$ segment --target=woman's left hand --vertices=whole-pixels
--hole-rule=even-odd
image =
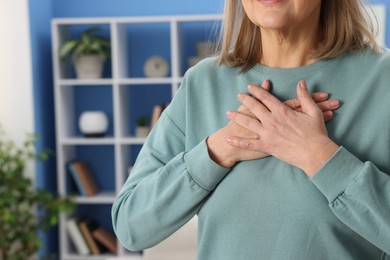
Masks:
[[[232,121],[258,135],[256,139],[246,139],[235,136],[228,137],[228,143],[238,148],[257,151],[263,151],[303,170],[307,175],[312,176],[320,169],[339,148],[328,136],[323,117],[323,113],[313,100],[306,86],[306,82],[302,80],[298,83],[297,90],[297,95],[302,107],[302,112],[294,111],[284,104],[271,94],[260,87],[253,85],[249,85],[248,89],[252,95],[242,94],[237,95],[240,102],[254,114],[256,118],[234,111],[228,111],[227,114]]]

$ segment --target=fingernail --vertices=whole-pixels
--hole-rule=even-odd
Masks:
[[[254,85],[250,84],[249,86],[248,84],[248,90],[250,90],[254,89]]]
[[[324,92],[320,94],[321,99],[322,98],[324,98],[328,97],[328,93]]]
[[[228,117],[232,117],[230,116],[234,113],[230,110],[226,112],[226,114]]]
[[[262,88],[266,90],[269,90],[270,88],[270,86],[268,80],[264,80],[261,85]]]
[[[242,93],[238,93],[240,94],[237,94],[237,97],[240,101],[242,99],[244,95]]]
[[[335,107],[339,106],[339,101],[337,100],[333,100],[331,101],[330,102],[331,106]]]
[[[307,89],[306,82],[303,80],[302,79],[299,83],[300,88],[304,90],[306,90]]]

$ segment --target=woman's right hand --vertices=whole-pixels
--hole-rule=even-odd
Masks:
[[[234,147],[227,143],[226,139],[230,136],[234,136],[251,139],[260,138],[256,134],[242,127],[231,121],[229,121],[227,125],[210,136],[207,140],[207,144],[210,157],[212,159],[221,166],[227,168],[234,166],[237,162],[242,161],[262,158],[268,156],[268,154],[263,152],[240,149]],[[324,92],[318,92],[312,94],[313,99],[323,112],[325,121],[329,121],[333,115],[332,111],[337,109],[340,103],[336,100],[328,100],[329,95]],[[284,102],[290,108],[297,111],[301,111],[300,101],[296,97],[295,99],[291,99]],[[250,111],[241,105],[237,111],[248,115],[252,115]],[[268,81],[264,81],[261,87],[269,91],[270,86]]]

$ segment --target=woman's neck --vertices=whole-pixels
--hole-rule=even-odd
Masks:
[[[312,54],[319,44],[318,33],[318,26],[306,25],[304,29],[301,26],[299,30],[290,29],[285,31],[279,30],[267,30],[261,29],[262,45],[262,55],[260,58],[260,63],[265,66],[279,68],[290,68],[307,65],[318,61],[312,57]]]

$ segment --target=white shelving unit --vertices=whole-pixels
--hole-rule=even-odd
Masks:
[[[132,124],[129,120],[131,114],[129,100],[130,90],[133,86],[144,87],[145,94],[152,95],[147,87],[163,85],[169,89],[171,99],[179,86],[186,68],[184,61],[182,49],[187,47],[189,41],[185,36],[191,29],[193,24],[207,24],[208,29],[210,24],[219,23],[223,17],[219,15],[194,15],[190,16],[134,17],[100,18],[55,19],[52,22],[52,42],[54,71],[56,138],[57,173],[59,193],[66,196],[71,194],[71,184],[66,167],[67,162],[83,157],[83,148],[88,147],[92,149],[105,149],[108,159],[96,157],[95,160],[107,160],[113,165],[113,169],[104,175],[112,181],[113,186],[102,190],[102,192],[92,197],[76,197],[77,208],[87,207],[91,215],[96,207],[104,207],[108,211],[127,177],[131,162],[136,155],[132,153],[132,146],[140,146],[145,142],[145,138],[137,138],[132,135]],[[59,47],[66,39],[75,37],[75,31],[94,26],[101,27],[110,38],[112,55],[110,67],[111,71],[103,79],[83,80],[74,78],[71,63],[60,61],[57,54]],[[144,35],[155,28],[163,28],[163,33],[168,33],[169,45],[170,74],[163,78],[147,78],[139,73],[131,73],[141,69],[134,67],[130,50],[131,42],[142,41],[142,37],[138,38],[137,33]],[[91,100],[94,96],[94,91],[99,88],[104,90],[105,101],[112,111],[111,117],[112,129],[105,138],[83,138],[77,128],[78,116],[77,105],[80,100],[77,96],[79,90],[91,92]],[[68,216],[62,215],[60,221],[60,258],[64,260],[91,259],[106,259],[110,257],[129,257],[128,259],[140,259],[120,246],[117,255],[110,254],[99,256],[78,256],[70,241],[66,230],[65,223]],[[132,30],[138,26],[145,26],[148,30]],[[156,39],[155,47],[158,47],[160,39]],[[143,67],[143,62],[136,66]],[[207,34],[203,40],[207,40]],[[88,99],[89,103],[94,102]]]

